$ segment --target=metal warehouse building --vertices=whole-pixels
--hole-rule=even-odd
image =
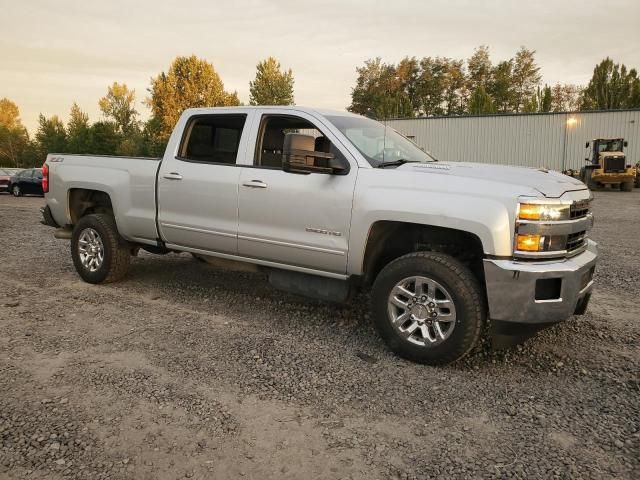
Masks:
[[[481,116],[439,117],[388,120],[387,124],[410,138],[421,147],[441,160],[458,161],[467,161],[536,167],[544,167],[555,170],[580,169],[587,154],[584,143],[595,138],[623,138],[628,141],[627,154],[627,163],[634,164],[640,160],[640,109],[611,111],[491,115]]]

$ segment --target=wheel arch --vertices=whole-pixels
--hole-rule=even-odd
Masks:
[[[68,190],[67,201],[67,215],[72,225],[77,224],[80,219],[88,214],[97,213],[108,213],[114,215],[114,209],[110,194],[102,190],[83,188],[72,188]]]
[[[405,254],[422,251],[432,251],[448,254],[464,263],[470,268],[481,284],[484,284],[484,272],[482,263],[484,256],[483,246],[479,237],[473,233],[451,228],[398,221],[382,220],[374,223],[370,228],[365,248],[362,267],[364,284],[370,286],[384,266]]]

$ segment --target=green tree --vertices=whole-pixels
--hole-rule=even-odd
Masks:
[[[467,61],[467,71],[468,87],[469,91],[474,92],[481,86],[486,88],[490,81],[492,70],[492,65],[489,54],[489,47],[482,45],[476,49],[471,57]]]
[[[351,93],[351,103],[347,109],[352,112],[364,115],[369,115],[379,118],[386,118],[386,107],[384,104],[384,98],[390,94],[390,89],[395,72],[393,65],[389,65],[382,62],[381,58],[378,57],[374,59],[369,59],[365,61],[364,66],[356,68],[357,75],[356,84]]]
[[[161,133],[164,138],[168,138],[183,111],[188,108],[201,107],[232,106],[240,103],[236,92],[230,93],[225,91],[223,83],[212,64],[195,56],[188,57],[177,57],[172,63],[167,73],[163,72],[151,80],[150,96],[146,101],[147,105],[151,108],[153,116],[161,122]]]
[[[583,92],[581,105],[582,109],[588,110],[592,109],[603,110],[640,107],[640,80],[635,69],[628,70],[624,64],[616,64],[608,57],[595,67],[591,80]]]
[[[530,50],[522,46],[514,58],[511,82],[512,96],[512,107],[513,111],[518,112],[522,111],[526,105],[531,107],[531,98],[535,95],[537,87],[541,80],[540,70],[535,61],[535,50]]]
[[[118,127],[114,122],[108,121],[99,121],[91,125],[89,135],[90,142],[89,144],[90,152],[95,155],[116,155],[121,141],[122,141],[122,136],[118,131]]]
[[[39,114],[38,129],[36,132],[35,137],[38,153],[43,163],[48,153],[67,153],[67,134],[63,123],[57,115],[46,118],[43,114]]]
[[[543,112],[550,112],[552,108],[552,91],[551,86],[545,85],[540,96],[540,110]]]
[[[71,108],[69,120],[67,124],[67,149],[68,153],[85,154],[91,153],[90,149],[91,149],[90,127],[88,115],[80,109],[78,105],[74,102]]]
[[[162,134],[162,126],[160,120],[155,117],[151,117],[145,124],[142,133],[142,140],[139,155],[153,157],[160,157],[164,154],[166,147],[167,140]]]
[[[249,83],[250,99],[250,105],[294,105],[294,90],[293,92],[294,80],[292,70],[283,71],[279,62],[274,57],[268,57],[267,59],[258,63],[255,79]]]
[[[23,165],[23,161],[28,160],[24,157],[29,148],[30,142],[26,128],[22,124],[20,118],[19,110],[16,104],[7,98],[4,98],[0,100],[0,166],[18,167]]]
[[[494,101],[497,112],[504,113],[510,112],[513,101],[512,76],[513,64],[513,60],[500,61],[492,70],[491,80],[488,88],[488,92]]]
[[[120,133],[126,133],[137,127],[137,117],[138,113],[135,109],[135,91],[128,88],[126,84],[121,84],[115,82],[108,88],[107,95],[103,97],[99,100],[99,106],[106,119],[114,122],[117,128]]]
[[[468,110],[470,114],[478,115],[483,114],[490,114],[495,113],[495,106],[491,97],[482,85],[478,85],[472,94],[470,99],[469,104]]]

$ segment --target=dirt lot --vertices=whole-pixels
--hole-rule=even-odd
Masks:
[[[640,254],[640,190],[631,193],[596,192],[594,238],[600,243],[602,256],[596,273],[597,288],[587,315],[556,326],[510,352],[496,352],[485,347],[453,367],[433,368],[411,364],[389,354],[370,327],[365,297],[346,307],[312,304],[273,290],[260,275],[216,270],[185,255],[154,256],[145,253],[134,259],[128,280],[109,286],[93,286],[80,281],[71,264],[68,241],[54,240],[51,229],[38,224],[42,198],[0,198],[0,478],[293,478],[639,478],[640,472]]]

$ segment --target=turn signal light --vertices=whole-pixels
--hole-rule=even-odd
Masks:
[[[537,252],[543,250],[545,237],[540,235],[518,234],[516,241],[516,249],[520,251],[533,252]]]

